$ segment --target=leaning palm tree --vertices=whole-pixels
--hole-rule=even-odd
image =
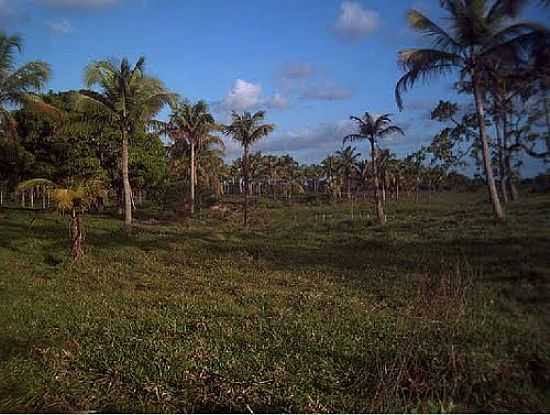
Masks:
[[[447,14],[448,28],[439,25],[415,9],[408,11],[408,21],[411,28],[432,40],[432,48],[407,49],[400,52],[399,61],[405,73],[396,85],[396,101],[401,110],[403,106],[401,95],[419,81],[427,81],[435,77],[458,71],[462,80],[470,84],[474,97],[486,179],[494,212],[498,220],[505,221],[505,213],[500,202],[495,182],[485,122],[485,117],[483,80],[489,68],[497,61],[518,62],[525,51],[539,42],[541,38],[548,37],[548,31],[540,25],[529,22],[511,22],[528,2],[527,0],[440,0],[441,6]]]
[[[224,126],[224,133],[231,136],[235,140],[240,143],[243,148],[242,169],[242,174],[244,181],[244,224],[246,227],[248,220],[248,207],[249,185],[249,173],[248,168],[249,150],[251,145],[270,134],[276,127],[272,124],[261,124],[265,117],[265,111],[259,111],[253,114],[246,112],[242,114],[233,111],[232,116],[232,124]]]
[[[363,117],[350,116],[350,119],[355,121],[358,125],[359,129],[358,133],[349,135],[344,138],[344,143],[348,141],[367,140],[370,142],[371,150],[371,158],[373,173],[375,193],[376,213],[380,224],[385,224],[386,220],[381,195],[380,180],[377,163],[378,143],[380,139],[396,133],[404,135],[403,130],[399,127],[391,124],[390,113],[375,117],[366,111]]]
[[[200,150],[202,145],[215,143],[223,145],[223,141],[219,137],[212,135],[212,132],[219,129],[213,117],[209,112],[207,103],[201,100],[194,104],[187,102],[177,102],[173,107],[169,122],[165,129],[169,136],[175,141],[184,140],[186,145],[189,149],[190,163],[190,212],[193,216],[195,203],[195,189],[197,182],[197,160],[196,156],[197,150]]]
[[[129,135],[141,128],[145,128],[148,122],[162,109],[164,105],[172,102],[174,95],[168,92],[159,79],[145,75],[145,60],[142,56],[132,68],[126,57],[119,62],[114,60],[102,60],[94,62],[85,68],[85,83],[87,88],[99,87],[99,92],[88,90],[81,90],[78,97],[79,105],[103,115],[108,115],[111,120],[119,129],[121,136],[122,151],[121,170],[123,182],[124,198],[124,220],[127,230],[132,226],[132,192],[129,179]]]
[[[50,68],[48,64],[40,61],[31,62],[16,68],[15,59],[15,53],[22,50],[22,39],[18,36],[9,36],[0,31],[0,131],[7,135],[13,135],[15,132],[15,122],[10,111],[5,107],[22,105],[29,103],[39,104],[42,102],[32,93],[41,89],[50,77]]]

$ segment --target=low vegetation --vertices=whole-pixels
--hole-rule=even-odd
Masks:
[[[548,195],[528,195],[510,207],[507,225],[495,225],[484,194],[435,194],[432,199],[387,201],[388,224],[379,226],[371,206],[357,202],[334,205],[298,204],[292,207],[269,200],[260,200],[250,214],[248,230],[241,227],[241,210],[197,211],[194,217],[185,221],[161,220],[153,208],[137,211],[134,232],[128,236],[108,213],[86,217],[85,252],[80,262],[72,262],[66,248],[71,244],[67,220],[56,213],[15,209],[0,209],[0,411],[204,412],[384,412],[389,411],[456,412],[473,411],[501,412],[550,411],[549,282],[550,220]]]

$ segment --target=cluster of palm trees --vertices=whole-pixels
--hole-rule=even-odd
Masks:
[[[0,33],[0,150],[8,154],[4,159],[17,156],[17,125],[11,109],[22,106],[57,120],[57,125],[68,132],[77,125],[110,125],[118,134],[120,156],[124,225],[129,229],[132,224],[133,196],[129,165],[131,140],[137,133],[163,134],[174,141],[168,153],[171,174],[184,177],[189,189],[189,214],[195,211],[197,186],[213,189],[219,194],[236,185],[243,197],[243,222],[248,223],[250,194],[284,195],[287,199],[306,190],[351,198],[358,185],[373,190],[377,217],[381,224],[385,223],[384,201],[389,187],[398,198],[399,189],[415,187],[417,194],[423,179],[431,184],[440,182],[461,157],[453,156],[453,137],[468,137],[472,142],[472,151],[479,153],[492,207],[498,221],[506,220],[504,204],[517,197],[513,160],[520,153],[548,161],[550,155],[550,32],[540,24],[518,20],[522,9],[529,4],[529,0],[439,0],[447,19],[441,25],[415,9],[408,12],[409,27],[425,36],[429,43],[427,47],[402,50],[399,54],[399,63],[404,73],[394,89],[398,108],[403,108],[403,94],[418,83],[445,75],[456,76],[457,92],[471,95],[474,112],[459,123],[454,117],[460,109],[453,103],[441,102],[432,116],[437,119],[456,122],[455,128],[442,130],[429,148],[423,148],[402,160],[380,147],[380,140],[391,134],[403,134],[402,130],[391,122],[390,114],[376,115],[366,112],[361,116],[351,116],[357,127],[356,132],[345,137],[335,137],[335,141],[352,142],[366,140],[370,145],[370,160],[364,160],[350,145],[329,156],[318,165],[301,166],[289,156],[273,156],[250,152],[253,145],[273,132],[275,126],[265,122],[265,111],[233,113],[227,126],[217,122],[204,101],[188,102],[172,92],[158,79],[147,74],[143,56],[133,66],[127,59],[95,61],[84,69],[85,89],[70,92],[71,113],[42,99],[38,93],[50,77],[50,68],[45,62],[31,62],[18,67],[14,61],[22,46],[21,38]],[[243,148],[242,157],[229,167],[223,161],[223,135],[236,140]],[[50,186],[69,189],[87,183],[70,178],[70,184],[55,183]],[[160,121],[155,118],[166,105],[172,109],[168,121]],[[438,166],[426,166],[427,153],[444,161]],[[82,206],[82,197],[75,197],[75,205]]]
[[[129,149],[130,137],[138,131],[151,131],[164,133],[174,141],[171,151],[172,171],[177,172],[188,163],[190,197],[190,211],[192,215],[195,204],[195,188],[200,170],[199,161],[203,159],[202,170],[222,167],[219,162],[223,153],[223,142],[216,132],[220,132],[232,137],[242,145],[244,150],[241,174],[248,189],[248,162],[250,146],[273,130],[274,125],[261,123],[266,114],[261,111],[254,113],[232,114],[232,121],[228,126],[216,123],[205,102],[201,101],[194,104],[181,99],[167,89],[159,79],[146,74],[143,56],[132,66],[126,58],[119,60],[100,60],[92,63],[84,69],[85,88],[72,95],[74,107],[81,115],[77,120],[70,118],[60,109],[47,104],[36,94],[45,84],[50,76],[50,68],[45,62],[32,62],[18,68],[15,67],[15,53],[21,50],[21,38],[0,33],[0,132],[3,140],[16,139],[15,121],[8,107],[26,105],[62,120],[62,128],[72,129],[76,123],[106,123],[116,126],[120,136],[124,223],[128,230],[132,224],[133,195],[129,176]],[[154,119],[166,104],[170,106],[172,110],[168,123]],[[245,192],[244,209],[244,220],[246,224],[248,215],[248,192]],[[19,187],[22,192],[38,181],[31,180]],[[217,181],[215,176],[203,174],[213,186]],[[189,154],[188,162],[181,159]],[[81,203],[79,198],[75,198],[75,203]],[[51,182],[51,186],[60,186]]]
[[[402,94],[419,82],[426,82],[443,75],[458,75],[457,90],[472,95],[477,123],[477,138],[481,152],[484,172],[491,202],[497,220],[504,221],[506,216],[496,184],[494,163],[491,154],[491,142],[487,125],[491,111],[498,128],[501,142],[494,143],[499,154],[501,182],[510,183],[510,170],[505,161],[511,150],[522,148],[532,155],[543,157],[547,154],[539,154],[517,137],[513,146],[505,143],[513,134],[506,129],[516,110],[523,114],[529,113],[529,96],[548,95],[548,57],[550,41],[550,33],[546,27],[536,23],[519,20],[520,13],[530,2],[526,0],[441,0],[440,5],[446,14],[445,25],[441,25],[415,9],[408,11],[408,21],[411,29],[424,35],[430,43],[428,47],[402,50],[399,55],[399,62],[405,73],[398,82],[395,90],[398,107],[403,108]],[[508,193],[504,186],[504,195]]]

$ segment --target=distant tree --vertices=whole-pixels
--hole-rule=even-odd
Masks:
[[[189,150],[190,164],[190,197],[191,215],[193,215],[195,206],[195,189],[197,181],[197,160],[196,153],[200,150],[203,145],[207,145],[212,143],[223,144],[220,138],[216,137],[212,133],[219,129],[213,117],[209,112],[207,103],[204,101],[199,101],[195,104],[185,101],[183,102],[178,102],[173,106],[169,121],[166,129],[168,133],[175,141],[184,140]]]
[[[361,154],[356,152],[354,147],[348,146],[336,152],[336,163],[338,171],[343,177],[346,189],[347,198],[351,201],[351,187],[352,179],[358,172],[359,165],[359,161]]]
[[[420,149],[413,153],[407,156],[404,161],[405,168],[408,172],[408,174],[413,176],[415,184],[414,186],[415,190],[415,201],[418,202],[420,194],[421,177],[424,170],[424,163],[427,157],[428,149],[422,146]]]
[[[375,192],[375,199],[377,216],[380,224],[385,224],[386,220],[381,195],[379,171],[378,172],[377,160],[378,140],[387,136],[398,133],[404,135],[403,130],[399,127],[391,124],[390,114],[386,114],[376,117],[365,111],[363,118],[352,116],[349,118],[358,124],[358,133],[348,135],[343,139],[344,143],[348,141],[367,140],[370,142]]]
[[[230,136],[239,143],[243,147],[242,168],[242,175],[244,179],[244,225],[246,226],[248,222],[248,202],[250,189],[249,186],[249,173],[248,168],[249,150],[251,145],[270,134],[276,127],[272,124],[262,124],[265,117],[265,111],[259,111],[253,114],[246,112],[240,114],[234,111],[232,114],[232,123],[228,125],[224,126],[223,130],[225,134]]]

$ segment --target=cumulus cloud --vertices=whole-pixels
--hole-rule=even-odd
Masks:
[[[258,106],[260,103],[262,90],[261,85],[239,79],[237,79],[234,83],[231,89],[223,101],[222,106],[228,110],[242,111],[251,109]]]
[[[62,20],[55,21],[51,21],[47,22],[47,25],[50,31],[63,34],[69,33],[74,31],[74,29],[70,22],[66,19],[60,19]]]
[[[344,1],[340,6],[340,12],[336,21],[331,29],[341,37],[348,40],[358,40],[377,30],[380,25],[380,19],[379,14],[375,11],[367,9],[357,2],[351,1]]]
[[[223,100],[214,104],[214,108],[219,111],[223,111],[227,112],[234,111],[251,111],[266,108],[283,109],[288,106],[288,101],[285,97],[278,93],[269,97],[263,95],[261,84],[246,81],[238,78],[233,84],[232,88]]]
[[[112,6],[118,3],[120,0],[36,0],[37,3],[47,6],[58,8],[79,9],[94,8],[98,8]]]

